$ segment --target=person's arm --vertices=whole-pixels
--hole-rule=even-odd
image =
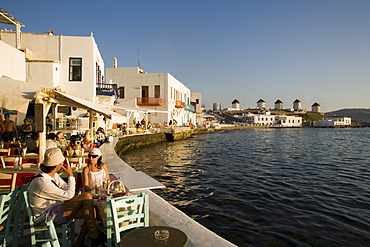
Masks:
[[[89,166],[85,166],[87,167],[84,167],[83,172],[83,184],[84,190],[89,191],[93,190],[92,189],[90,186],[90,180],[88,175],[89,171]]]
[[[16,122],[12,122],[13,129],[15,133],[16,138],[18,138],[18,134],[17,129],[15,123]]]
[[[1,130],[0,135],[2,135],[5,131],[5,126],[3,122],[1,120],[0,122],[0,126]]]
[[[105,171],[107,176],[107,181],[110,182],[110,178],[108,169],[106,164],[103,164],[102,167]]]
[[[59,176],[60,175],[56,175],[54,178],[56,185],[52,182],[51,181],[46,183],[44,188],[42,189],[42,193],[40,196],[46,199],[59,200],[69,200],[75,196],[75,192],[76,184],[74,176],[68,178],[68,184],[63,181]]]

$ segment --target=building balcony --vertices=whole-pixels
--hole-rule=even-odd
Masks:
[[[179,101],[175,101],[175,108],[184,108],[185,106],[185,102]]]
[[[190,105],[186,104],[185,106],[185,110],[194,112],[195,110],[194,106],[192,105]]]
[[[136,100],[138,101],[136,102],[138,106],[162,106],[163,104],[163,99],[161,98],[148,97],[142,98],[137,97]]]
[[[96,86],[96,95],[107,96],[111,96],[118,95],[118,89],[117,84],[98,83],[97,83]]]

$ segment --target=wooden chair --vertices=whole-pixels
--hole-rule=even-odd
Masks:
[[[3,156],[0,158],[1,160],[2,165],[5,170],[8,167],[14,167],[15,170],[18,170],[20,167],[22,163],[22,156],[16,155],[12,156]]]
[[[10,148],[0,148],[0,155],[3,156],[9,156],[11,151]]]
[[[33,217],[33,213],[29,203],[27,188],[27,185],[22,185],[22,192],[25,208],[27,212],[29,220],[29,225],[31,236],[31,246],[36,247],[38,242],[46,242],[52,246],[59,247],[60,246],[57,234],[57,230],[61,231],[61,237],[62,247],[68,247],[69,239],[71,242],[73,246],[75,238],[74,225],[74,220],[72,220],[67,223],[63,224],[60,226],[55,226],[53,222],[49,221],[45,227],[40,226],[36,226]],[[45,232],[49,232],[49,238],[45,238]]]
[[[71,166],[71,164],[76,164],[76,166],[78,169],[82,169],[84,166],[84,162],[85,164],[83,157],[66,157],[67,164]]]
[[[10,246],[11,239],[10,236],[10,228],[13,227],[13,231],[15,231],[16,230],[14,225],[12,225],[12,216],[13,210],[15,207],[15,203],[18,196],[20,189],[19,191],[18,187],[11,192],[7,194],[2,195],[0,198],[0,233],[2,238],[0,242],[0,246],[3,247]],[[13,244],[13,246],[17,246],[14,243]],[[4,226],[5,223],[5,228]]]
[[[0,173],[0,194],[6,194],[12,192],[15,188],[17,176],[17,173]]]
[[[136,228],[149,226],[149,203],[148,194],[142,193],[139,195],[127,196],[108,199],[107,202],[107,246],[113,246],[112,241],[113,240],[115,246],[117,247],[121,240],[121,235],[123,235],[125,231]],[[114,236],[112,239],[112,234]]]

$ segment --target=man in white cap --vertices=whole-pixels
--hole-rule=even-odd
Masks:
[[[92,238],[92,242],[93,246],[97,246],[105,242],[106,238],[105,234],[99,232],[97,228],[92,197],[90,193],[83,193],[75,196],[76,183],[72,168],[68,165],[64,166],[64,156],[59,148],[52,148],[45,151],[44,162],[40,166],[41,171],[30,180],[27,190],[29,194],[30,205],[32,208],[35,218],[36,225],[45,225],[47,221],[53,220],[57,224],[65,223],[74,218],[84,219],[84,223],[81,226],[81,230],[74,246],[84,246],[84,240],[89,231]],[[68,174],[68,184],[57,174],[61,169]]]

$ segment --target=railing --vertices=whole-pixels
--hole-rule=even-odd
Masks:
[[[185,106],[185,102],[180,101],[176,101],[175,104],[175,108],[184,108]]]
[[[96,88],[96,94],[99,95],[111,96],[116,95],[114,96],[118,97],[118,89],[117,84],[98,83],[97,83]]]
[[[157,98],[151,97],[139,98],[140,97],[136,98],[137,100],[137,105],[140,106],[162,106],[163,102],[163,99],[161,98]]]
[[[190,105],[186,104],[185,106],[185,110],[191,111],[194,112],[195,110],[195,109],[193,105]]]

